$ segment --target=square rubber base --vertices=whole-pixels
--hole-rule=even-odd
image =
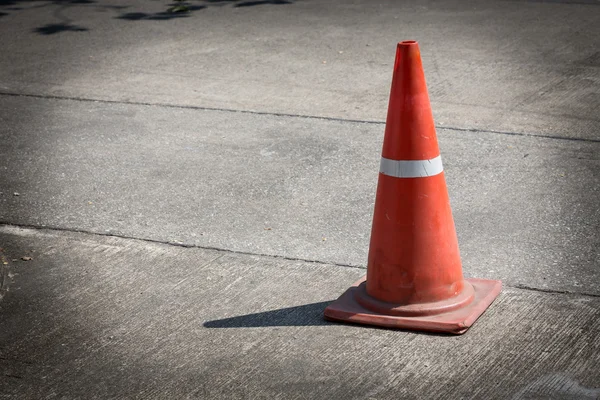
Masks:
[[[454,334],[463,334],[484,312],[500,293],[502,285],[500,281],[471,278],[466,280],[475,288],[475,298],[471,303],[464,307],[450,312],[428,316],[407,317],[378,314],[363,307],[355,300],[354,293],[359,284],[365,281],[366,276],[358,281],[336,300],[325,309],[324,316],[328,320],[379,326],[389,328],[449,333]]]

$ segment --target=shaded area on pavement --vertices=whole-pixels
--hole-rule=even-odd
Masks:
[[[52,35],[67,32],[90,32],[89,28],[76,21],[73,17],[67,17],[66,14],[74,15],[83,7],[91,7],[97,11],[103,12],[108,11],[118,12],[132,7],[131,4],[127,5],[114,4],[99,0],[42,0],[38,1],[22,0],[0,0],[0,17],[22,12],[44,8],[48,9],[49,18],[57,21],[53,21],[33,29],[33,32],[43,35]],[[189,1],[183,1],[165,2],[162,11],[148,12],[144,10],[125,12],[113,17],[120,20],[137,21],[143,20],[164,21],[174,19],[190,17],[193,13],[211,6],[221,6],[230,5],[234,7],[248,7],[266,5],[281,5],[292,4],[295,0],[260,0],[256,1],[238,0],[193,0]],[[155,4],[147,3],[146,7],[151,9],[156,8]]]
[[[562,295],[507,288],[464,336],[444,336],[317,322],[320,309],[339,294],[365,272],[358,269],[173,246],[102,236],[0,226],[0,239],[10,260],[27,253],[33,260],[11,262],[12,282],[0,306],[0,384],[5,398],[26,399],[51,395],[68,398],[89,397],[90,392],[102,397],[129,398],[269,398],[288,397],[297,392],[310,399],[419,398],[491,398],[563,398],[594,399],[598,394],[600,351],[600,299],[576,295]],[[208,329],[202,321],[211,321],[215,324],[239,329]],[[222,315],[248,316],[219,322]],[[269,324],[269,319],[283,323],[280,327]],[[308,304],[294,307],[300,298]]]
[[[203,326],[209,328],[240,328],[261,327],[284,326],[315,326],[331,324],[323,319],[323,311],[332,301],[327,301],[296,306],[256,313],[214,320],[205,322]]]

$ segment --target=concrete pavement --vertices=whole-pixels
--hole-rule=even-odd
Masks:
[[[316,1],[256,2],[255,6],[237,7],[242,1],[196,1],[199,9],[182,18],[161,18],[169,3],[125,0],[116,3],[89,0],[56,2],[10,0],[15,5],[3,8],[2,27],[4,56],[0,60],[0,89],[4,92],[182,105],[381,121],[385,118],[396,41],[412,37],[420,42],[436,122],[441,126],[580,137],[599,138],[596,129],[599,104],[597,70],[600,64],[597,1],[476,1],[466,5],[459,1],[406,3],[391,1]]]
[[[93,232],[258,254],[271,255],[365,267],[383,129],[383,125],[348,122],[139,105],[98,103],[10,96],[0,98],[0,116],[11,128],[5,133],[6,143],[0,150],[5,176],[0,222]],[[471,276],[502,279],[509,285],[598,294],[598,235],[600,178],[597,155],[598,143],[439,129],[440,142],[465,270]]]
[[[15,283],[2,303],[3,329],[2,365],[4,397],[27,398],[290,398],[294,399],[499,398],[529,399],[533,398],[594,399],[599,396],[596,366],[600,360],[599,298],[506,288],[498,300],[464,336],[431,335],[327,323],[322,318],[323,308],[365,272],[361,269],[194,248],[187,248],[111,237],[4,227],[0,231],[6,256],[31,255],[33,260],[10,263]]]
[[[595,1],[460,2],[266,1],[193,2],[191,12],[182,17],[165,13],[169,3],[81,1],[51,2],[13,0],[0,3],[0,191],[0,292],[0,395],[9,398],[536,398],[598,398],[600,222],[599,28]],[[457,338],[324,323],[321,311],[364,272],[371,216],[396,41],[417,38],[421,46],[466,276],[503,279],[504,293],[465,336]]]

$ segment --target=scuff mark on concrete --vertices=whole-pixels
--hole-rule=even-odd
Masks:
[[[553,373],[541,377],[524,387],[514,395],[513,400],[547,398],[554,398],[580,400],[586,399],[595,400],[600,398],[600,388],[588,388],[581,385],[576,381],[572,379],[565,373]]]
[[[3,249],[0,248],[0,299],[1,301],[5,294],[8,290],[8,287],[10,279],[9,274],[9,264],[8,260],[3,253]]]

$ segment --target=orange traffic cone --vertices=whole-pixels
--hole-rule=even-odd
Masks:
[[[497,297],[501,290],[501,281],[477,279],[464,279],[453,220],[418,45],[416,41],[405,41],[398,44],[389,104],[375,205],[366,277],[357,282],[325,310],[326,319],[397,328],[463,334]]]

